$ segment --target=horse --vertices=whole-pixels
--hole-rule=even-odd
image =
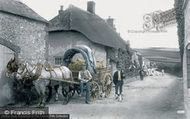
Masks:
[[[52,85],[57,87],[56,92],[56,98],[58,98],[58,93],[57,89],[60,87],[62,87],[62,94],[64,95],[68,95],[64,93],[67,92],[68,92],[72,89],[69,88],[72,88],[72,85],[69,85],[69,87],[66,87],[64,82],[60,81],[55,81],[51,79],[66,80],[73,80],[72,72],[66,67],[65,66],[55,67],[57,68],[52,68],[46,69],[48,68],[41,64],[39,64],[33,65],[27,62],[19,62],[15,60],[15,58],[9,61],[7,65],[7,76],[12,76],[13,74],[16,79],[20,81],[22,80],[27,81],[32,81],[32,83],[34,86],[40,98],[39,101],[39,106],[41,107],[45,106],[46,99],[46,89],[48,86],[50,90],[52,86]],[[50,96],[52,92],[53,91],[49,90],[49,94],[48,98],[52,97]],[[65,102],[68,103],[68,102],[69,101]],[[58,84],[58,88],[57,86]]]

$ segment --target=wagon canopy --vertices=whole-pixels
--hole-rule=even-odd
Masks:
[[[80,53],[81,53],[84,59],[87,66],[87,69],[92,73],[90,74],[95,74],[96,72],[96,62],[93,54],[91,49],[87,46],[83,45],[79,45],[77,46],[76,46],[67,50],[65,53],[63,59],[64,57],[63,61],[64,59],[64,65],[67,66],[70,64],[72,59],[75,54]]]

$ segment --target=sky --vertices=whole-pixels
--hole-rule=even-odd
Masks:
[[[95,10],[96,14],[104,19],[108,18],[110,15],[113,19],[114,17],[114,22],[117,29],[117,31],[124,40],[128,40],[129,41],[132,48],[142,48],[155,47],[159,47],[178,48],[177,27],[177,25],[175,24],[165,28],[165,32],[150,32],[146,33],[138,32],[133,32],[136,31],[142,31],[143,29],[143,22],[144,24],[143,17],[144,15],[155,11],[164,11],[170,9],[174,7],[174,0],[92,0],[96,2]],[[49,20],[58,15],[58,9],[59,11],[61,5],[63,5],[65,10],[70,4],[72,4],[82,9],[86,10],[88,0],[19,0],[21,1],[31,8],[37,13],[47,20]]]

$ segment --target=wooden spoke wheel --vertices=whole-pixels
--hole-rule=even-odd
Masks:
[[[70,98],[74,95],[75,91],[73,89],[72,91],[69,85],[70,84],[64,83],[63,83],[62,88],[62,93],[64,97],[64,99],[63,104],[67,104],[70,100]]]
[[[99,86],[97,82],[93,81],[91,83],[91,98],[94,100],[98,98],[99,98],[100,87]]]
[[[74,87],[75,92],[79,95],[80,94],[81,94],[80,86],[75,84]]]
[[[103,77],[104,82],[103,87],[103,92],[105,93],[105,97],[107,97],[111,94],[112,86],[112,77],[110,73],[106,73]]]
[[[75,89],[71,89],[69,92],[71,97],[73,97],[75,93]]]

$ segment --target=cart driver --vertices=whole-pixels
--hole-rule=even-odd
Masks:
[[[92,75],[90,73],[86,68],[86,65],[84,65],[83,64],[82,69],[83,70],[79,71],[78,79],[80,80],[80,96],[84,95],[83,94],[84,89],[86,89],[86,92],[85,101],[88,105],[90,102],[90,80],[92,79]]]

